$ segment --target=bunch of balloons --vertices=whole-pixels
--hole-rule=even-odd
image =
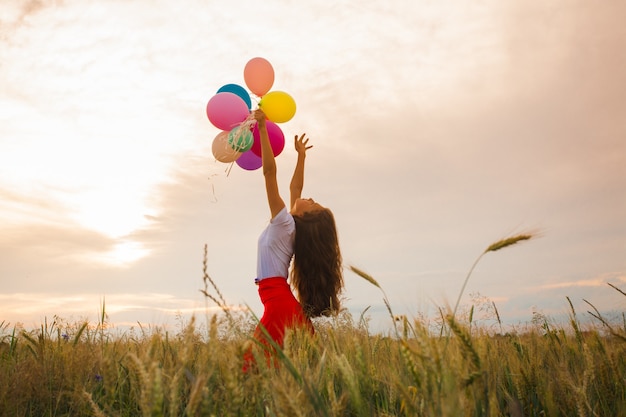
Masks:
[[[260,136],[254,119],[251,113],[252,107],[252,98],[246,89],[237,84],[226,84],[220,88],[207,104],[206,113],[209,120],[214,126],[221,130],[213,140],[212,151],[216,160],[225,163],[235,163],[245,170],[256,170],[262,166]],[[296,114],[296,104],[292,97],[283,91],[270,91],[274,81],[274,68],[265,58],[257,57],[248,61],[244,69],[244,81],[249,90],[258,100],[258,107],[263,110],[267,118],[266,125],[269,139],[274,156],[278,156],[284,148],[285,144],[284,134],[277,124],[287,122]]]

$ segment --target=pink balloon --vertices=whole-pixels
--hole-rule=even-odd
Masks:
[[[247,151],[241,154],[241,155],[235,162],[242,168],[250,171],[258,169],[262,166],[262,159],[251,151]]]
[[[220,92],[211,98],[207,104],[206,111],[209,121],[218,129],[230,131],[233,127],[242,122],[249,116],[249,108],[243,99],[234,93],[228,92]]]
[[[270,143],[274,156],[278,156],[283,150],[285,145],[285,140],[284,135],[282,131],[279,126],[275,123],[270,121],[266,121],[266,125],[269,139]],[[253,131],[254,142],[250,150],[255,154],[260,157],[262,154],[261,149],[260,134],[255,124]]]

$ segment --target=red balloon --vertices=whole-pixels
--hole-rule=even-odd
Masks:
[[[285,140],[284,135],[282,131],[279,126],[275,123],[270,121],[266,121],[266,126],[270,143],[274,156],[278,156],[283,150],[285,145]],[[260,157],[262,155],[261,148],[260,138],[260,134],[258,130],[257,125],[255,125],[253,131],[254,142],[250,150],[255,154]]]

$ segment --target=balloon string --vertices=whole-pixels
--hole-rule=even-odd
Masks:
[[[232,169],[232,166],[233,168],[235,162],[231,162],[226,168],[225,173],[226,171],[226,176],[228,177]]]
[[[257,123],[253,113],[250,113],[239,125],[233,135],[232,140],[228,140],[232,143],[231,148],[237,152],[241,151],[239,145],[239,140],[242,136],[245,128],[246,129],[251,131],[253,126]],[[225,172],[227,177],[228,177],[236,161],[233,161],[226,167]]]
[[[255,110],[260,108],[260,105],[261,97],[254,95],[256,96],[251,96],[252,100],[254,100],[256,105],[256,109]]]
[[[218,201],[215,190],[215,185],[212,178],[218,174],[213,174],[208,177],[208,178],[211,188],[211,193],[213,198],[212,198],[211,202],[213,203],[217,203]]]
[[[251,112],[242,123],[241,122],[235,131],[232,137],[231,145],[235,151],[240,152],[242,148],[240,144],[240,139],[243,135],[245,131],[251,131],[253,126],[256,122],[254,116]]]

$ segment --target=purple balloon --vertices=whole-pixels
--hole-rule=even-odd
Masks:
[[[283,150],[285,145],[285,141],[284,134],[279,126],[275,123],[268,120],[266,122],[266,126],[270,143],[274,156],[278,156]],[[253,153],[260,157],[262,155],[261,148],[260,138],[260,134],[256,124],[253,129],[253,133],[254,141],[251,150]]]
[[[206,111],[209,121],[216,127],[221,130],[226,130],[230,131],[231,129],[245,120],[249,114],[248,106],[242,98],[235,94],[230,92],[220,92],[211,98],[207,104]]]
[[[241,154],[241,155],[236,161],[237,165],[246,170],[252,171],[258,169],[262,166],[262,159],[251,151],[250,150]]]

